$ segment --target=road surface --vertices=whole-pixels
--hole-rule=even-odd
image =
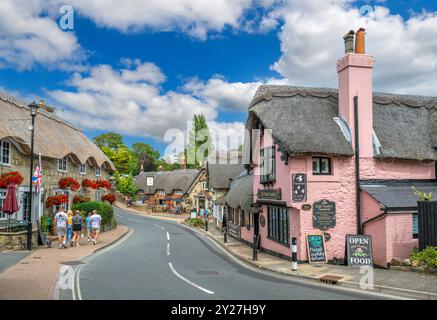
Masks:
[[[90,257],[82,259],[83,263],[74,267],[74,290],[61,290],[60,299],[168,299],[172,300],[211,299],[262,299],[273,300],[306,299],[377,299],[382,297],[362,292],[313,283],[254,269],[232,258],[208,237],[174,222],[159,220],[134,214],[115,208],[115,213],[119,224],[128,226],[132,229],[128,235],[115,244]]]

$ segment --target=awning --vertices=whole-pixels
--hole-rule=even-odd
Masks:
[[[362,182],[360,186],[362,190],[366,192],[380,203],[387,209],[414,210],[417,208],[417,202],[419,199],[412,188],[413,186],[422,192],[428,193],[432,192],[434,196],[437,195],[437,182],[425,182],[403,181],[395,182],[397,181],[390,181],[388,182]]]

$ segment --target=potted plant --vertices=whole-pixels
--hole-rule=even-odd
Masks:
[[[8,172],[1,175],[0,178],[0,188],[6,188],[8,185],[12,184],[17,185],[21,185],[24,179],[22,175],[17,171],[11,171],[13,172]]]
[[[71,189],[72,191],[76,191],[80,189],[80,182],[75,179],[71,177],[64,177],[66,178],[61,178],[58,183],[59,187],[62,189]]]
[[[86,188],[91,188],[95,190],[99,188],[99,184],[95,181],[88,179],[84,179],[82,183],[83,187]]]

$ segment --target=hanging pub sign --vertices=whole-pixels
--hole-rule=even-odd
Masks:
[[[152,176],[150,176],[146,178],[146,186],[149,187],[153,187],[154,183],[154,177]]]
[[[309,263],[326,263],[327,261],[326,251],[325,244],[325,240],[324,235],[318,234],[316,235],[306,235],[307,246],[308,256]]]
[[[305,211],[310,211],[312,208],[313,207],[309,204],[303,204],[301,207],[302,210]]]
[[[367,266],[373,266],[372,251],[372,245],[371,236],[363,235],[346,235],[347,257],[347,262],[348,266],[356,267]]]
[[[282,194],[281,189],[259,189],[257,193],[257,195],[258,199],[271,200],[281,200],[282,198]]]
[[[292,201],[295,202],[303,202],[307,200],[307,178],[306,174],[293,174],[292,177]]]
[[[329,228],[333,228],[336,224],[336,203],[325,199],[320,201],[313,204],[313,227],[321,230],[325,231]]]

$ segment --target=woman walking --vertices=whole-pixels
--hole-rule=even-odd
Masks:
[[[68,215],[68,219],[67,236],[67,243],[71,243],[72,236],[73,232],[73,214],[72,210],[68,210],[67,215]],[[72,244],[71,245],[72,247]]]
[[[88,213],[86,219],[85,218],[86,224],[87,238],[87,242],[89,243],[91,239],[91,232],[92,234],[91,225],[91,213]]]
[[[73,236],[72,240],[71,245],[74,246],[74,242],[76,239],[76,246],[79,246],[80,238],[82,229],[83,219],[79,211],[75,211],[73,219]]]

